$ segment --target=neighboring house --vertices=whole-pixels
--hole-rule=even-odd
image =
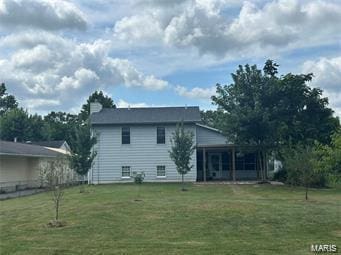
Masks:
[[[58,152],[49,148],[37,145],[16,142],[0,141],[0,190],[8,192],[11,191],[39,186],[39,173],[40,175],[39,164],[48,160],[53,160],[60,156],[64,156],[69,153],[64,150]]]
[[[180,181],[181,177],[177,172],[176,167],[169,155],[171,144],[170,140],[178,123],[183,122],[186,130],[192,131],[194,135],[194,141],[196,148],[191,161],[193,168],[185,177],[185,181],[234,180],[244,180],[257,179],[258,173],[256,166],[256,158],[254,153],[241,154],[236,146],[228,142],[219,130],[200,124],[201,121],[199,107],[166,107],[144,108],[102,108],[100,103],[91,103],[91,124],[93,134],[97,136],[97,144],[93,147],[97,154],[93,166],[88,175],[89,182],[93,184],[132,181],[132,172],[145,172],[145,181],[154,182],[167,182]]]
[[[55,151],[63,150],[59,152],[65,151],[70,152],[71,152],[70,146],[68,144],[65,140],[56,140],[52,141],[46,141],[30,142],[32,144],[39,145],[45,147],[47,147],[51,149],[59,149]]]

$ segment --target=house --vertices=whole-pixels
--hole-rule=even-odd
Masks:
[[[39,176],[40,174],[39,165],[48,160],[53,160],[59,157],[64,156],[69,152],[65,151],[56,151],[42,146],[24,143],[4,141],[0,141],[0,190],[2,191],[9,192],[22,189],[40,186]]]
[[[170,139],[178,123],[183,122],[185,129],[193,132],[196,148],[191,160],[193,167],[191,171],[185,175],[185,181],[193,182],[197,181],[234,180],[244,180],[257,179],[259,175],[256,165],[256,157],[254,153],[247,153],[239,151],[238,147],[227,141],[226,137],[218,130],[201,124],[199,107],[163,107],[141,108],[103,108],[99,102],[91,103],[90,117],[92,132],[97,138],[97,144],[93,147],[97,154],[88,176],[89,183],[95,184],[132,181],[131,175],[135,172],[145,172],[145,181],[152,182],[176,182],[181,180],[181,176],[177,172],[175,165],[168,155],[171,145]]]

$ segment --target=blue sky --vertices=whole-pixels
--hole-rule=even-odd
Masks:
[[[134,107],[180,105],[198,105],[203,109],[214,109],[210,99],[215,92],[215,83],[227,84],[231,82],[230,73],[234,72],[239,64],[256,64],[261,68],[267,58],[275,60],[280,66],[280,73],[304,73],[313,72],[315,76],[311,86],[322,88],[336,114],[341,116],[341,25],[341,1],[333,0],[308,1],[302,0],[245,1],[233,0],[93,0],[89,1],[15,0],[0,0],[0,78],[5,82],[9,92],[17,97],[21,105],[30,111],[44,114],[50,111],[68,111],[77,112],[90,94],[95,90],[102,90],[113,98],[118,107]]]

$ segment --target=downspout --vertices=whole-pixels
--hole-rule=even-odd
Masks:
[[[99,174],[100,168],[100,162],[99,157],[100,153],[97,153],[96,158],[97,156],[97,184],[99,184],[100,172]],[[101,144],[100,139],[100,135],[98,135],[99,140],[98,143],[98,151],[100,151],[100,142]]]

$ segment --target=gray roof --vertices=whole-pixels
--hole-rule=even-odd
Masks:
[[[30,144],[16,142],[0,141],[0,155],[9,155],[18,156],[39,157],[56,157],[63,154],[54,151],[38,145],[34,145]]]
[[[91,116],[91,124],[141,124],[164,123],[177,123],[182,121],[185,123],[201,122],[199,107],[195,106],[191,107],[161,107],[139,108],[104,108],[99,112],[93,113]]]
[[[33,141],[30,143],[37,145],[43,146],[46,147],[59,148],[67,141],[63,140],[55,140],[53,141]]]

